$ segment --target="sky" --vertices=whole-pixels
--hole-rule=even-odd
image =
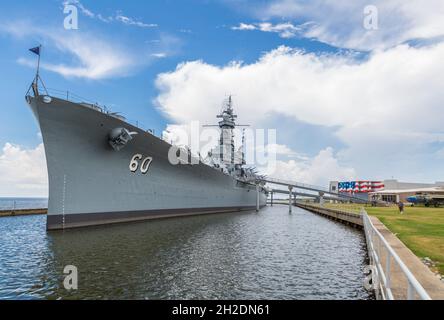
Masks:
[[[25,1],[0,1],[0,89],[2,100],[0,108],[0,196],[47,196],[47,177],[43,143],[37,123],[25,102],[24,96],[35,73],[36,56],[27,50],[42,43],[41,75],[48,88],[73,92],[124,114],[129,120],[160,133],[166,128],[173,129],[197,120],[203,123],[213,123],[224,99],[232,93],[239,121],[255,128],[276,129],[277,167],[267,175],[324,186],[331,180],[372,180],[397,179],[401,181],[429,182],[444,181],[444,2],[440,0],[367,0],[343,1],[319,0],[282,0],[260,1],[238,0],[128,1],[67,1],[55,0]],[[65,5],[74,5],[78,11],[78,29],[66,29],[64,23],[69,13],[64,13]]]

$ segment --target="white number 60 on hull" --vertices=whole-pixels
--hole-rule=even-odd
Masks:
[[[138,170],[139,166],[139,160],[144,160],[141,162],[140,169],[140,170],[142,174],[146,174],[153,159],[154,158],[150,157],[149,156],[144,158],[142,154],[135,154],[132,158],[129,165],[129,168],[131,172],[135,172]]]

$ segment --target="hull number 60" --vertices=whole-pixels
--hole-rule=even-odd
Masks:
[[[129,163],[129,168],[131,172],[136,172],[138,169],[140,163],[140,171],[143,175],[147,173],[151,163],[153,159],[152,157],[145,157],[141,154],[135,154],[132,158],[130,164]]]

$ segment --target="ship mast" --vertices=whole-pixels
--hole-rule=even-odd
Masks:
[[[32,89],[35,97],[40,95],[39,94],[39,89],[38,87],[39,79],[43,87],[47,95],[48,93],[48,92],[44,83],[40,76],[40,62],[42,45],[37,46],[37,47],[29,49],[29,51],[30,51],[38,56],[37,67],[36,74],[31,86]]]
[[[221,119],[217,125],[204,125],[204,127],[211,127],[215,126],[219,127],[220,131],[219,143],[214,150],[217,151],[209,153],[209,157],[218,156],[213,158],[218,160],[218,164],[214,165],[218,168],[221,167],[228,171],[226,173],[241,175],[242,173],[242,167],[245,163],[244,145],[245,143],[245,132],[242,133],[242,145],[240,150],[241,154],[240,164],[235,156],[239,153],[235,152],[234,131],[235,127],[245,127],[249,125],[239,125],[235,122],[237,117],[233,109],[233,100],[230,94],[223,106],[221,113],[216,116],[216,117]]]
[[[234,114],[232,103],[232,96],[230,95],[228,99],[227,103],[224,109],[221,114],[217,115],[217,118],[223,118],[218,124],[220,129],[220,138],[219,143],[220,153],[220,159],[222,163],[227,163],[234,164],[234,156],[235,152],[234,139],[233,129],[236,127],[235,120],[238,116]]]

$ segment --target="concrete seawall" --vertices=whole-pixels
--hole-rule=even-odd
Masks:
[[[323,208],[304,204],[297,203],[296,206],[302,208],[311,212],[319,214],[324,216],[330,219],[355,227],[359,228],[363,228],[363,223],[361,215],[353,213],[341,211],[341,210]]]
[[[6,210],[1,210],[0,213],[0,217],[20,216],[29,215],[36,215],[47,214],[47,209],[45,208],[41,208],[37,209],[26,209]]]

